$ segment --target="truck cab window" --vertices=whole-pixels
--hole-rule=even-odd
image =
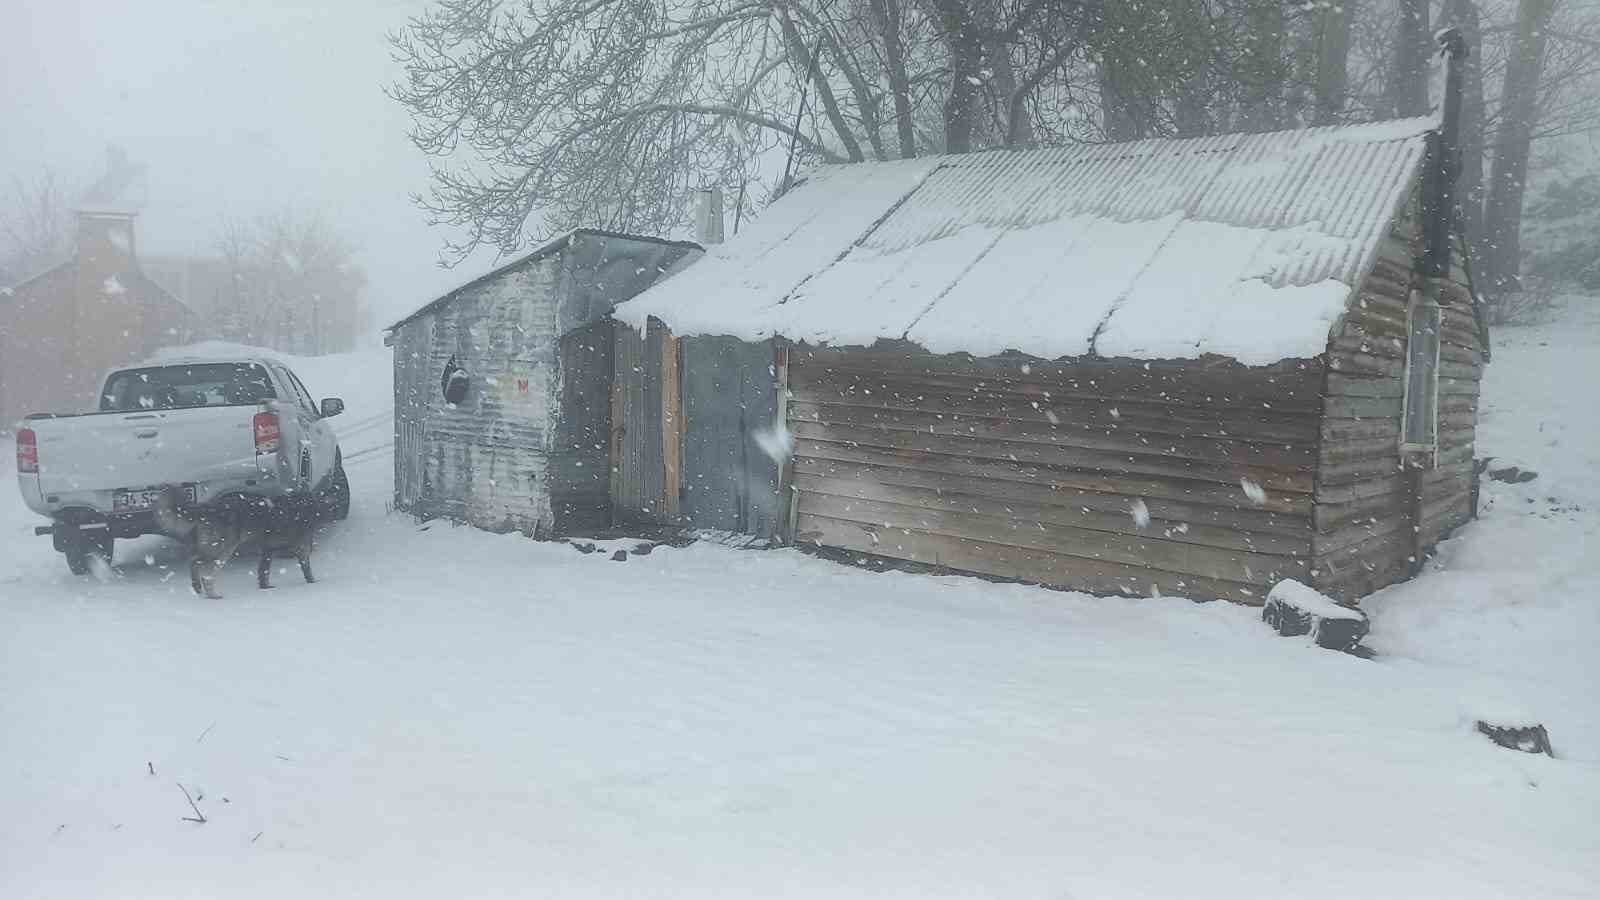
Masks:
[[[260,365],[231,363],[203,363],[122,370],[109,378],[100,400],[100,410],[107,412],[130,412],[230,405],[250,405],[274,398],[276,394],[268,374]]]

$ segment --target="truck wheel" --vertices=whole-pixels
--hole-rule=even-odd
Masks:
[[[79,544],[74,544],[68,546],[63,552],[69,569],[73,575],[81,576],[88,574],[90,570],[89,559],[89,553],[85,545]]]
[[[347,519],[350,511],[350,488],[346,474],[342,464],[342,458],[339,458],[322,494],[323,508],[332,519],[339,521]]]
[[[62,550],[71,573],[79,576],[87,574],[91,571],[91,557],[100,556],[108,563],[113,559],[114,539],[108,530],[98,530],[92,538],[75,528],[63,535]]]

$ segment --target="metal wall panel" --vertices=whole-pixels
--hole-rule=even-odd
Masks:
[[[638,522],[663,523],[671,518],[666,501],[661,370],[664,330],[655,325],[645,334],[619,323],[615,329],[614,350],[615,380],[612,389],[612,499],[614,520],[619,523]]]
[[[598,531],[610,524],[610,481],[611,387],[613,376],[613,322],[604,319],[563,336],[560,343],[560,414],[557,418],[550,458],[550,484],[557,534],[568,534]]]
[[[448,303],[395,329],[397,450],[396,503],[420,516],[455,518],[489,530],[549,534],[554,524],[548,480],[549,448],[558,388],[555,318],[560,269],[560,256],[550,256],[475,284]],[[444,369],[452,357],[470,378],[466,399],[454,406],[446,404],[440,384]]]
[[[777,383],[772,342],[750,343],[731,338],[694,337],[682,339],[682,385],[685,422],[683,437],[682,514],[686,524],[698,528],[771,537],[778,533],[780,462],[770,454],[771,441],[778,418]]]

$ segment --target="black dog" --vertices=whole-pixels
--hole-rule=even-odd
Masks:
[[[168,534],[192,544],[191,581],[194,592],[213,599],[222,599],[216,585],[217,575],[244,545],[258,546],[261,555],[257,567],[258,587],[270,589],[271,562],[274,555],[296,557],[307,584],[315,581],[310,562],[313,545],[314,523],[312,517],[296,515],[296,511],[277,508],[268,501],[242,498],[234,502],[198,507],[186,505],[178,488],[167,488],[159,497],[154,511],[158,525]]]

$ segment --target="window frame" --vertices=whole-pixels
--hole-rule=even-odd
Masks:
[[[1442,308],[1435,297],[1413,289],[1407,312],[1407,335],[1405,363],[1402,376],[1403,381],[1400,450],[1403,456],[1429,469],[1437,465],[1439,424],[1439,373],[1442,343]]]

